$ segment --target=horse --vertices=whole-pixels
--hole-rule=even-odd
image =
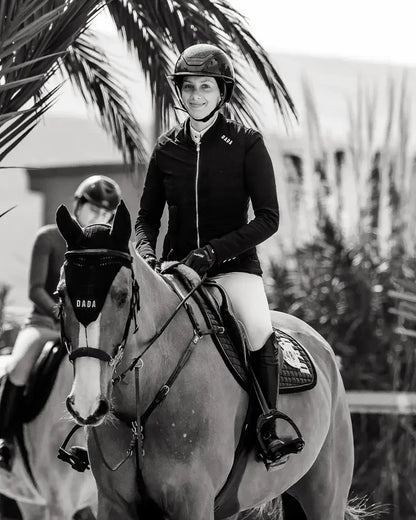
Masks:
[[[57,458],[58,449],[70,429],[70,418],[65,408],[65,399],[70,389],[73,377],[70,363],[65,358],[61,363],[51,392],[43,408],[38,415],[23,426],[23,435],[30,471],[26,467],[20,445],[18,442],[11,473],[0,468],[0,493],[15,500],[21,513],[23,520],[71,520],[76,512],[88,507],[95,512],[97,507],[97,493],[95,481],[90,471],[78,473]],[[0,376],[5,376],[10,355],[1,355],[0,360]],[[85,445],[85,436],[83,432],[77,432],[75,440],[78,445]]]
[[[61,305],[61,326],[65,342],[74,366],[74,382],[67,400],[67,408],[78,424],[86,427],[89,458],[98,489],[98,520],[125,519],[213,520],[219,518],[236,519],[240,513],[271,502],[281,495],[290,497],[296,507],[285,511],[285,519],[338,520],[357,517],[351,514],[348,498],[353,472],[353,440],[351,420],[344,387],[333,350],[320,334],[300,319],[281,312],[271,311],[273,324],[294,337],[308,350],[316,370],[317,384],[307,392],[279,395],[279,409],[295,420],[305,442],[302,452],[291,456],[275,471],[268,471],[259,459],[255,445],[251,446],[236,492],[236,499],[226,513],[215,512],[215,500],[228,478],[249,405],[249,395],[231,375],[215,345],[211,334],[198,334],[178,296],[160,274],[151,269],[129,243],[131,231],[130,213],[121,201],[112,225],[93,225],[82,229],[63,206],[57,209],[56,222],[68,248],[58,288]],[[282,438],[293,434],[288,424],[282,423],[277,431]]]

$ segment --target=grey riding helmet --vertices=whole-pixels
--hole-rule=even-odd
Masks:
[[[78,187],[74,195],[77,208],[80,203],[88,201],[98,207],[111,211],[115,211],[121,199],[121,192],[120,188],[116,182],[110,178],[102,175],[94,175],[84,180]]]
[[[225,90],[220,106],[229,101],[233,91],[235,83],[235,76],[233,64],[225,52],[213,45],[209,44],[196,44],[185,49],[178,59],[175,66],[174,73],[170,76],[175,84],[179,99],[181,99],[180,91],[183,80],[185,76],[209,76],[223,81]]]

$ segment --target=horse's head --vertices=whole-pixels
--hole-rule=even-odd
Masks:
[[[67,399],[67,408],[79,424],[90,425],[100,424],[110,409],[111,382],[114,369],[121,358],[129,331],[131,321],[135,314],[138,298],[138,288],[133,275],[131,258],[128,245],[131,232],[130,214],[122,201],[118,208],[112,225],[95,224],[82,229],[71,216],[65,206],[60,206],[56,218],[57,225],[68,246],[58,288],[61,304],[61,328],[63,340],[69,352],[69,357],[74,366],[74,383],[70,394]]]

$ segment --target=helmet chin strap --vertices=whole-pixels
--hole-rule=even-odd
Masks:
[[[199,121],[204,122],[208,121],[219,109],[222,105],[221,101],[208,115],[203,118],[199,119],[197,119],[194,117],[191,118],[195,120],[195,121]],[[175,110],[179,110],[185,112],[189,115],[190,115],[188,111],[184,108],[179,106],[175,106],[173,107]]]

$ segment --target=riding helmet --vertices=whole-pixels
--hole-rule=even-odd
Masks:
[[[86,179],[80,184],[75,193],[74,197],[77,202],[87,201],[97,206],[110,211],[115,211],[121,199],[121,191],[117,183],[110,178],[102,175],[94,175]]]
[[[225,52],[213,45],[209,44],[196,44],[185,49],[178,59],[175,66],[174,72],[171,77],[175,83],[176,88],[180,91],[181,86],[184,76],[210,76],[224,81],[225,87],[225,92],[222,104],[228,102],[231,97],[235,83],[235,76],[233,64]]]

